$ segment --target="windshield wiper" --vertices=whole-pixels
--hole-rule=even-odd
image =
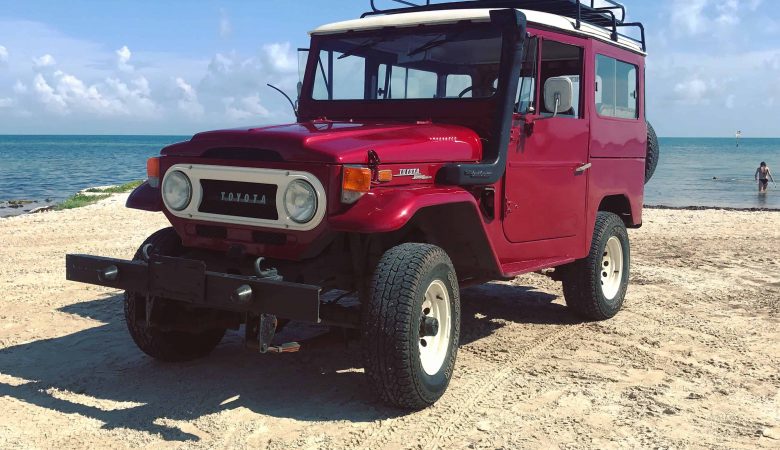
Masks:
[[[352,56],[357,53],[361,51],[372,47],[378,44],[386,41],[390,39],[389,37],[380,37],[368,41],[355,47],[345,52],[340,56],[336,59],[343,59],[347,57]]]
[[[449,37],[436,38],[421,46],[414,49],[407,53],[407,57],[410,57],[434,48],[453,41],[458,37],[458,34],[455,34]]]

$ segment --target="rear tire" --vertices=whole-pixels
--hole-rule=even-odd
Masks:
[[[604,320],[614,317],[622,307],[628,285],[630,262],[630,243],[625,225],[618,215],[608,212],[598,212],[589,256],[564,267],[562,276],[564,296],[567,305],[579,315],[592,320]]]
[[[193,360],[208,355],[221,341],[225,332],[224,328],[215,329],[197,333],[190,333],[179,331],[162,331],[158,329],[148,327],[145,318],[146,296],[126,291],[124,308],[126,322],[132,339],[143,352],[152,357],[163,361],[174,362]],[[180,256],[183,250],[180,239],[173,228],[165,228],[154,233],[143,243],[134,256],[134,260],[145,260],[144,253],[145,247],[148,254],[157,254],[165,256]],[[184,309],[174,304],[167,304],[166,308]],[[186,315],[186,310],[181,312]]]
[[[449,257],[441,248],[427,244],[407,243],[392,248],[384,253],[375,270],[363,310],[362,342],[366,374],[371,388],[380,399],[389,404],[407,409],[422,409],[436,402],[445,392],[452,376],[458,347],[460,327],[460,302],[457,278]]]

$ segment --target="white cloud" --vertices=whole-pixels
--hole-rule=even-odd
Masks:
[[[676,29],[680,28],[689,34],[697,34],[703,32],[706,27],[706,20],[703,15],[703,10],[707,4],[707,0],[674,0],[671,7],[673,12],[672,19],[672,24]]]
[[[7,63],[9,59],[9,53],[6,47],[2,45],[0,45],[0,66],[1,66]]]
[[[298,64],[296,56],[291,50],[291,44],[287,42],[285,43],[278,43],[268,44],[263,46],[265,60],[270,63],[274,70],[281,73],[297,73]]]
[[[234,120],[259,119],[263,119],[270,116],[270,112],[262,105],[259,94],[255,94],[238,100],[232,97],[225,98],[223,101],[225,105],[225,111],[228,117]]]
[[[7,66],[0,68],[0,99],[13,101],[13,107],[0,109],[0,132],[55,132],[150,132],[187,133],[206,129],[289,121],[294,119],[285,99],[267,87],[266,83],[277,85],[294,97],[297,78],[297,60],[294,46],[288,43],[259,43],[255,53],[226,50],[216,54],[210,60],[141,49],[134,40],[122,45],[108,48],[102,43],[73,38],[45,24],[28,21],[0,19],[0,42],[13,52]],[[224,25],[230,25],[228,15],[224,12]],[[31,61],[27,64],[14,64],[16,61]]]
[[[734,109],[735,107],[736,95],[734,94],[730,94],[726,99],[725,105],[727,109]]]
[[[712,81],[707,81],[695,76],[695,77],[679,82],[674,87],[674,93],[677,94],[677,101],[693,105],[704,104],[708,104],[710,100],[710,96],[716,87],[715,83]]]
[[[13,99],[9,98],[4,98],[0,97],[0,108],[7,108],[12,106],[16,103]]]
[[[134,70],[133,66],[128,63],[132,55],[132,53],[126,45],[116,51],[117,59],[117,67],[122,71],[126,72],[130,72]]]
[[[227,14],[226,10],[224,8],[220,9],[219,32],[220,35],[223,39],[229,37],[232,32],[232,25],[230,19]]]
[[[25,94],[27,91],[27,86],[19,80],[17,80],[14,85],[13,88],[13,92],[17,94]]]
[[[106,117],[129,116],[142,119],[149,119],[159,116],[159,106],[150,98],[148,83],[142,76],[128,84],[117,78],[108,78],[99,83],[88,84],[74,75],[60,71],[56,71],[47,79],[45,75],[39,73],[34,77],[33,86],[36,101],[42,105],[46,110],[61,116],[76,115],[85,115],[99,117]]]
[[[36,68],[40,68],[49,67],[55,65],[56,61],[53,56],[49,54],[46,54],[42,56],[33,59],[33,63]]]
[[[718,14],[716,20],[718,23],[726,25],[735,25],[739,23],[740,19],[738,15],[739,7],[739,0],[726,0],[719,3],[715,6]]]
[[[178,89],[180,97],[177,103],[179,110],[191,117],[199,117],[203,115],[205,111],[203,105],[199,102],[196,90],[181,77],[177,77],[175,80],[175,84]]]
[[[66,102],[62,96],[56,93],[54,89],[50,86],[41,74],[37,74],[34,79],[33,83],[33,87],[38,97],[38,100],[44,105],[46,109],[57,114],[66,114],[68,111],[68,107]]]
[[[160,112],[159,108],[155,101],[150,97],[150,92],[147,80],[143,76],[132,81],[130,85],[116,78],[110,78],[106,80],[107,93],[112,96],[121,107],[121,113],[127,115],[139,118],[149,119],[158,116]]]
[[[670,7],[672,16],[671,25],[674,33],[692,36],[709,34],[719,36],[725,31],[732,31],[737,30],[744,17],[756,11],[762,3],[762,0],[671,0]]]

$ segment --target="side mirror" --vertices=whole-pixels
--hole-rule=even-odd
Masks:
[[[569,111],[572,107],[574,89],[572,80],[568,77],[554,77],[546,80],[544,87],[544,97],[545,107],[547,111],[553,111],[553,118],[559,113]]]

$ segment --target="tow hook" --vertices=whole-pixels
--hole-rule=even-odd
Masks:
[[[247,315],[245,338],[246,346],[256,350],[263,354],[268,353],[286,353],[299,351],[301,345],[296,342],[290,342],[275,346],[271,345],[276,332],[278,321],[277,316],[270,314],[260,314],[259,316],[253,315]],[[256,278],[271,279],[280,281],[284,278],[280,276],[275,268],[263,268],[263,264],[264,258],[258,257],[254,264]],[[236,299],[246,302],[251,301],[252,297],[251,287],[247,286],[242,286],[234,293]],[[248,292],[243,288],[249,288]]]
[[[256,350],[263,354],[268,353],[286,353],[299,351],[301,345],[296,342],[290,342],[275,346],[270,345],[275,335],[278,321],[275,315],[267,314],[261,314],[258,316],[248,318],[246,328],[246,346]]]

